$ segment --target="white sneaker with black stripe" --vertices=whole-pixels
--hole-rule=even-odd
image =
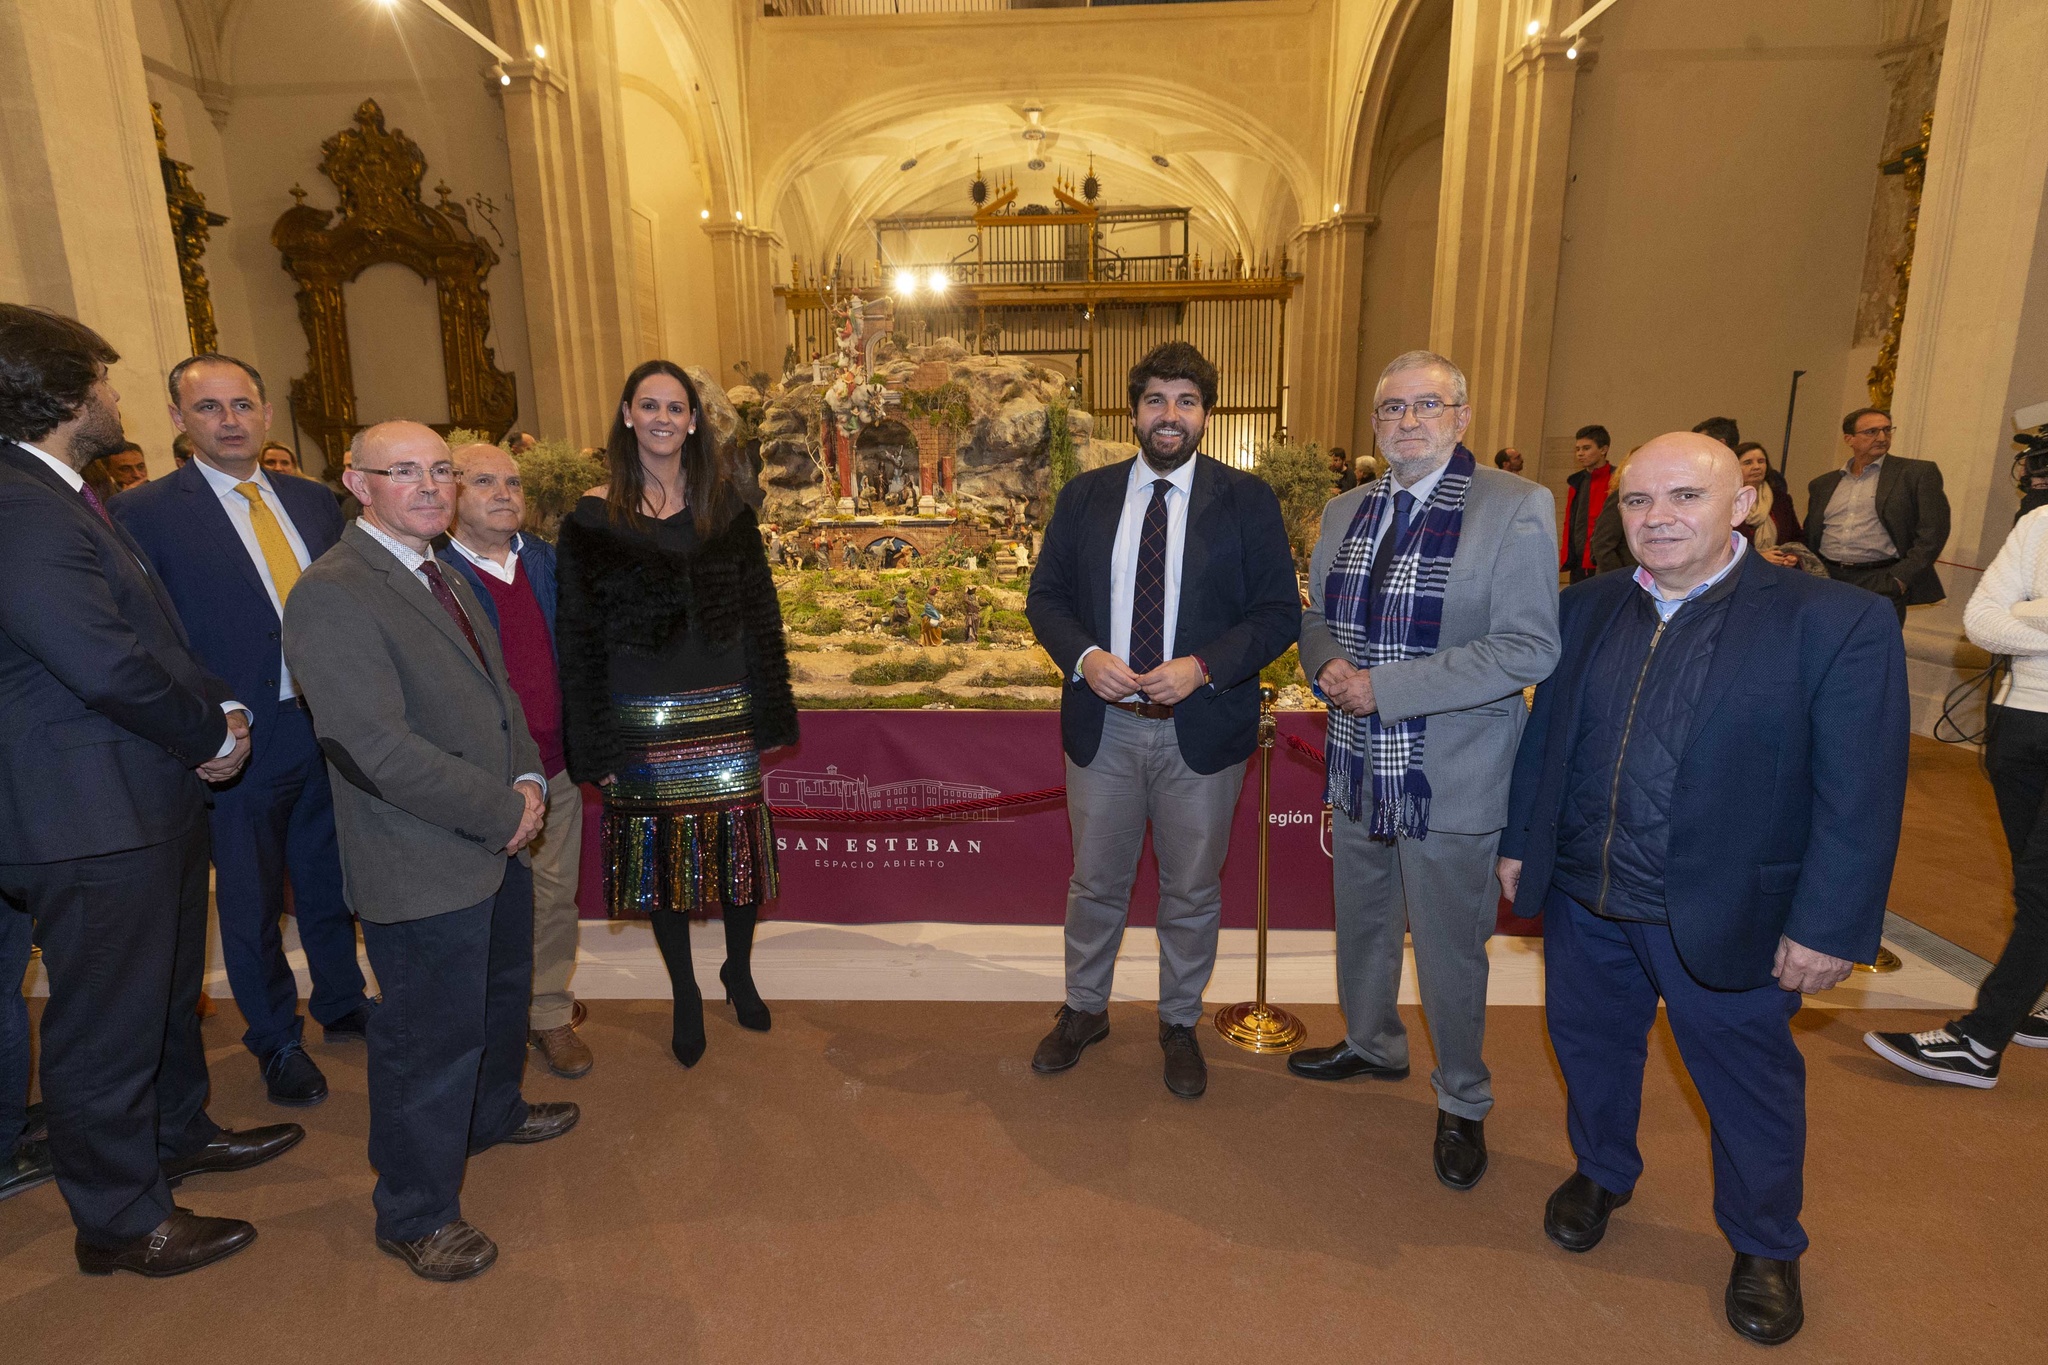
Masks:
[[[2043,1008],[2028,1016],[2015,1032],[2012,1040],[2015,1044],[2032,1048],[2048,1048],[2048,1008]]]
[[[1997,1084],[2000,1055],[1945,1027],[1914,1033],[1891,1033],[1869,1032],[1864,1035],[1865,1044],[1880,1056],[1907,1071],[1924,1078],[1989,1090]]]

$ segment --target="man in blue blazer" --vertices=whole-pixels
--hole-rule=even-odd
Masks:
[[[328,1093],[325,1078],[302,1046],[297,983],[283,951],[281,927],[287,876],[312,985],[310,1011],[330,1041],[363,1039],[369,1008],[357,957],[354,921],[343,899],[328,774],[303,700],[282,655],[282,607],[300,572],[337,542],[344,525],[332,495],[315,481],[266,471],[259,463],[271,416],[260,374],[232,356],[207,354],[181,361],[169,374],[172,423],[191,441],[195,458],[166,478],[140,486],[112,503],[113,515],[143,548],[191,632],[194,651],[253,710],[253,755],[245,773],[217,793],[211,820],[216,902],[225,968],[246,1028],[242,1041],[259,1060],[271,1101],[292,1107],[316,1104]]]
[[[1217,371],[1192,345],[1172,341],[1154,349],[1132,369],[1127,387],[1142,456],[1077,476],[1061,491],[1028,592],[1026,612],[1037,638],[1066,678],[1061,718],[1075,859],[1066,919],[1067,999],[1032,1062],[1041,1074],[1065,1070],[1107,1032],[1107,999],[1147,825],[1159,865],[1160,1031],[1167,1088],[1190,1099],[1206,1090],[1206,1068],[1194,1033],[1214,959],[1221,909],[1220,873],[1247,760],[1257,744],[1259,672],[1294,643],[1302,616],[1294,565],[1279,501],[1262,479],[1196,453],[1217,394]]]
[[[20,921],[32,919],[50,981],[41,1063],[53,1171],[77,1226],[76,1262],[87,1273],[181,1274],[233,1254],[256,1236],[244,1220],[200,1217],[173,1204],[170,1185],[192,1174],[245,1169],[281,1154],[305,1136],[293,1123],[228,1133],[207,1117],[208,1073],[197,1008],[203,971],[207,909],[207,783],[229,781],[250,755],[248,709],[194,657],[169,596],[78,471],[123,443],[117,395],[106,377],[115,351],[82,323],[38,309],[0,303],[0,645],[0,910],[18,943]],[[25,1084],[25,1057],[5,1069]],[[19,991],[18,973],[0,989]]]
[[[1518,754],[1499,866],[1504,893],[1544,919],[1548,1031],[1568,1090],[1568,1128],[1578,1167],[1548,1201],[1545,1232],[1566,1251],[1590,1251],[1603,1237],[1610,1211],[1628,1201],[1643,1164],[1635,1141],[1647,1044],[1659,1000],[1712,1123],[1716,1219],[1736,1252],[1724,1306],[1732,1327],[1766,1345],[1790,1339],[1804,1322],[1799,1277],[1805,1136],[1804,1064],[1789,1027],[1804,992],[1828,990],[1877,950],[1898,839],[1905,787],[1909,722],[1903,651],[1893,612],[1881,597],[1766,562],[1734,531],[1755,503],[1730,449],[1702,435],[1679,433],[1653,439],[1618,474],[1623,529],[1640,568],[1578,583],[1560,596],[1561,665],[1538,693]]]

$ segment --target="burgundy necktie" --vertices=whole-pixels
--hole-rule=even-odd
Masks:
[[[81,484],[79,490],[86,504],[98,515],[101,520],[109,526],[113,525],[111,518],[103,502],[95,493],[89,484]]]
[[[461,631],[481,664],[488,670],[485,654],[466,614],[445,579],[439,565],[429,558],[421,563],[420,572],[425,575],[435,598]]]
[[[1165,589],[1167,534],[1167,495],[1172,485],[1168,479],[1156,479],[1143,522],[1134,585],[1129,667],[1140,676],[1159,667],[1164,661]]]

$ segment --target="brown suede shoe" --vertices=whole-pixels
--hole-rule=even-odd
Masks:
[[[572,1079],[587,1075],[594,1065],[593,1055],[576,1032],[573,1024],[565,1024],[551,1029],[530,1031],[530,1046],[539,1050],[548,1068],[558,1076]]]
[[[115,1246],[98,1246],[79,1238],[75,1243],[75,1256],[81,1272],[104,1276],[122,1270],[153,1278],[168,1277],[194,1270],[226,1258],[250,1244],[256,1238],[256,1228],[243,1220],[197,1216],[183,1207],[174,1207],[174,1212],[150,1233]]]
[[[489,1268],[497,1258],[498,1248],[491,1239],[466,1221],[457,1219],[421,1238],[403,1242],[377,1238],[379,1249],[406,1262],[416,1275],[432,1281],[451,1282],[472,1277]]]

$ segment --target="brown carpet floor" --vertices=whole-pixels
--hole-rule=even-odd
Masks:
[[[1642,1137],[1649,1173],[1601,1247],[1579,1258],[1552,1248],[1539,1231],[1543,1200],[1570,1168],[1562,1099],[1537,1008],[1496,1008],[1488,1042],[1500,1103],[1488,1126],[1493,1168],[1474,1193],[1446,1191],[1429,1172],[1434,1103],[1426,1080],[1317,1086],[1205,1036],[1213,1080],[1203,1101],[1181,1102],[1163,1091],[1149,1008],[1116,1006],[1111,1037],[1064,1077],[1036,1077],[1026,1061],[1050,1014],[1042,1005],[785,1003],[769,1036],[743,1034],[715,1004],[707,1059],[687,1073],[666,1055],[666,1002],[597,1002],[587,1029],[599,1066],[580,1083],[534,1074],[528,1096],[581,1100],[585,1121],[559,1142],[489,1152],[471,1163],[464,1210],[503,1247],[497,1267],[464,1286],[430,1286],[373,1247],[362,1048],[314,1045],[334,1092],[318,1109],[291,1116],[266,1105],[230,1007],[210,1022],[217,1118],[242,1125],[300,1116],[311,1134],[296,1151],[252,1173],[194,1179],[180,1195],[195,1210],[256,1219],[260,1241],[230,1261],[175,1281],[84,1278],[71,1264],[71,1227],[54,1185],[0,1204],[0,1356],[10,1365],[119,1361],[1060,1362],[1749,1360],[1755,1350],[1725,1328],[1720,1303],[1730,1254],[1712,1222],[1705,1126],[1661,1029],[1650,1062]],[[1913,1081],[1863,1051],[1862,1028],[1929,1025],[1926,1016],[1808,1014],[1798,1020],[1811,1071],[1806,1330],[1781,1359],[1872,1362],[2039,1360],[2048,1325],[2037,1269],[2048,1196],[2048,1055],[2014,1050],[2001,1088],[1985,1095]],[[1306,1010],[1315,1040],[1335,1037],[1335,1010]]]
[[[2010,932],[2013,917],[2011,866],[1992,791],[1975,751],[1917,736],[1913,737],[1904,823],[1890,900],[1892,911],[1987,960],[1996,961]]]

